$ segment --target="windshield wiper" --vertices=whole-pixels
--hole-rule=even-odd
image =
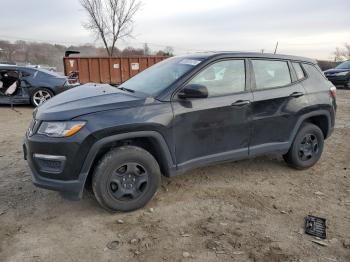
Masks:
[[[117,87],[117,88],[127,92],[135,93],[135,91],[131,89],[126,88],[121,86]]]

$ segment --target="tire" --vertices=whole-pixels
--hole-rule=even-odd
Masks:
[[[52,98],[54,95],[52,91],[46,88],[37,88],[36,90],[35,88],[31,95],[31,101],[32,105],[36,107],[48,100]]]
[[[344,87],[346,88],[344,89],[350,89],[350,79],[348,79],[347,82]]]
[[[136,146],[122,146],[107,152],[98,163],[93,174],[92,181],[92,189],[97,200],[102,207],[110,211],[132,211],[140,208],[147,204],[153,197],[157,191],[161,181],[161,174],[159,166],[156,160],[148,151]]]
[[[296,169],[303,170],[312,167],[320,158],[322,154],[324,145],[324,136],[320,128],[314,124],[308,123],[304,123],[299,130],[287,154],[283,155],[284,160],[286,161],[288,165]]]

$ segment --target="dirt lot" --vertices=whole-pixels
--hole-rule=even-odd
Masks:
[[[86,192],[82,201],[72,202],[62,199],[57,193],[36,188],[31,184],[30,171],[22,158],[21,141],[31,117],[32,107],[17,107],[18,113],[7,107],[0,107],[0,261],[269,261],[350,261],[350,91],[338,90],[338,111],[336,128],[331,138],[326,141],[325,150],[321,159],[317,165],[307,171],[296,171],[287,167],[280,156],[270,156],[194,170],[184,175],[168,179],[164,178],[161,189],[155,198],[144,209],[130,213],[109,214],[100,208],[91,193]],[[303,219],[308,213],[327,218],[328,228],[327,246],[321,246],[312,242],[314,238],[303,233]]]

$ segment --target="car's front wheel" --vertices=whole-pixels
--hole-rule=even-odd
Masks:
[[[48,100],[52,98],[54,96],[52,92],[48,89],[44,88],[38,88],[33,91],[31,97],[31,103],[36,107]]]
[[[92,185],[93,191],[98,202],[106,209],[112,211],[131,211],[142,207],[149,202],[156,192],[160,184],[161,178],[161,174],[159,166],[155,158],[147,151],[139,147],[133,146],[121,146],[106,153],[99,162],[94,172],[92,180]]]
[[[323,151],[324,141],[324,137],[321,129],[317,126],[311,123],[304,123],[299,130],[287,154],[283,156],[285,161],[292,167],[299,169],[305,169],[310,167],[314,165],[320,158]]]
[[[345,87],[346,89],[350,89],[350,79],[348,79],[346,84]]]

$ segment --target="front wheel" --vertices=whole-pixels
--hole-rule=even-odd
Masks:
[[[37,88],[39,89],[35,89],[31,96],[31,103],[36,107],[48,100],[52,98],[53,97],[53,93],[49,90],[45,88]]]
[[[94,172],[92,180],[92,187],[96,198],[100,205],[106,209],[112,211],[131,211],[142,207],[149,202],[156,192],[160,184],[161,178],[161,174],[159,166],[154,157],[147,151],[139,147],[133,146],[123,146],[112,150],[104,155],[98,164]]]
[[[292,167],[298,169],[305,169],[310,167],[314,165],[320,158],[323,151],[324,141],[324,137],[322,132],[319,127],[313,124],[309,123],[304,123],[299,130],[287,154],[283,156],[285,161]]]

